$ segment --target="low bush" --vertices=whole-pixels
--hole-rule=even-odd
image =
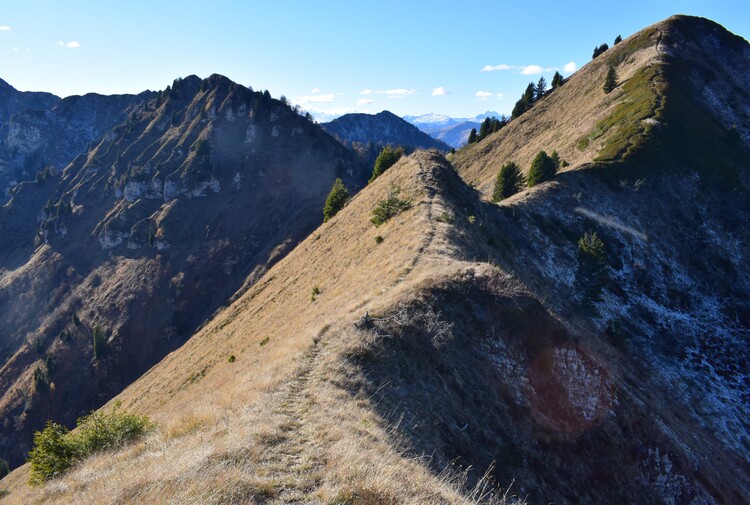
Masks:
[[[119,411],[121,403],[117,402],[109,412],[94,412],[79,419],[77,425],[78,431],[72,432],[63,426],[49,420],[44,430],[34,433],[34,446],[28,457],[31,471],[30,484],[39,485],[52,478],[60,475],[73,465],[98,452],[120,448],[144,435],[155,428],[155,424],[146,416],[140,416]]]
[[[387,196],[386,198],[378,201],[376,206],[372,211],[372,216],[371,221],[376,227],[383,224],[392,217],[410,208],[411,206],[411,201],[400,197],[400,188],[394,188]]]

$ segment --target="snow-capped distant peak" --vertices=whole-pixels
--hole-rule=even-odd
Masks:
[[[445,122],[451,120],[450,116],[439,114],[433,113],[429,113],[419,116],[405,116],[404,119],[414,124],[421,123],[436,123]]]

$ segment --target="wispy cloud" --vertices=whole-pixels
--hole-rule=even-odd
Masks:
[[[360,91],[360,94],[368,96],[373,94],[380,95],[385,95],[391,98],[401,98],[412,95],[417,94],[417,90],[413,89],[398,88],[394,89],[382,90],[377,90],[367,89]]]
[[[5,25],[0,25],[0,31],[9,31],[13,29],[9,26]]]
[[[56,46],[63,47],[73,49],[82,47],[81,46],[81,44],[77,41],[73,41],[67,42],[59,41]]]
[[[577,68],[575,63],[571,61],[562,67],[557,66],[551,67],[544,67],[537,65],[509,65],[505,64],[493,65],[486,65],[479,70],[482,72],[503,71],[514,70],[523,75],[539,75],[545,73],[562,70],[568,73],[574,72]]]
[[[501,71],[510,70],[514,68],[514,66],[504,64],[500,64],[498,65],[485,65],[480,71],[484,72]]]
[[[485,91],[479,91],[475,92],[475,97],[479,100],[484,101],[488,100],[491,98],[501,99],[505,96],[501,93],[497,93]]]
[[[538,65],[528,65],[522,67],[520,73],[523,75],[537,75],[554,70],[556,68],[543,68]]]
[[[362,98],[357,101],[357,105],[363,106],[371,104],[375,102],[375,100],[367,98]]]
[[[435,88],[432,92],[432,96],[444,96],[450,93],[444,88],[445,87],[440,86]]]
[[[319,88],[315,87],[317,88],[313,88],[310,92],[310,94],[318,94],[320,92]]]
[[[300,104],[321,103],[332,103],[335,99],[335,94],[331,93],[327,93],[325,94],[316,94],[298,97],[295,100],[295,102]]]
[[[30,48],[24,48],[23,50],[19,48],[15,47],[11,49],[13,50],[11,51],[16,52],[22,52],[22,51],[26,52],[30,52]]]

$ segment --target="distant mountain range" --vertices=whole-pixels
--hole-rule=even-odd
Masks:
[[[466,144],[470,133],[471,129],[475,128],[478,130],[484,118],[493,117],[501,118],[501,114],[494,111],[487,111],[472,118],[454,118],[444,115],[434,113],[430,113],[418,116],[403,116],[404,120],[410,123],[434,138],[442,141],[454,148],[459,148]]]

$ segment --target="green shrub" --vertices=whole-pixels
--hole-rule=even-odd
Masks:
[[[453,224],[454,222],[454,216],[450,213],[447,211],[443,211],[441,214],[436,217],[436,221],[449,224]]]
[[[540,151],[532,162],[527,179],[527,186],[532,187],[535,185],[552,179],[556,172],[556,168],[555,161],[544,151]]]
[[[229,356],[227,360],[228,363],[234,363],[236,360],[236,356],[233,354]]]
[[[0,479],[4,478],[5,476],[9,474],[10,471],[8,463],[4,459],[0,459]]]
[[[376,227],[381,225],[394,216],[410,208],[411,206],[411,201],[400,197],[400,188],[395,188],[390,192],[389,192],[386,198],[378,201],[376,206],[372,211],[372,216],[371,221]]]
[[[34,389],[35,393],[41,394],[45,393],[49,391],[49,379],[47,374],[45,370],[41,367],[37,367],[34,372],[33,378],[34,380]]]
[[[497,202],[514,195],[522,189],[524,182],[524,178],[518,165],[513,162],[509,162],[502,166],[497,176],[493,192],[492,201]]]
[[[34,437],[34,447],[30,452],[28,458],[31,472],[30,483],[36,485],[40,484],[56,476],[60,475],[73,465],[78,454],[74,438],[64,426],[48,421],[44,430],[35,432]]]
[[[324,218],[324,222],[326,222],[341,210],[344,206],[349,198],[349,193],[341,179],[337,178],[334,183],[326,199],[323,210]]]
[[[381,244],[384,240],[384,238],[380,235],[379,235],[374,238],[376,244]]]
[[[576,276],[576,283],[579,289],[582,293],[582,304],[588,305],[601,299],[601,293],[603,289],[609,281],[609,275],[607,257],[605,244],[595,231],[591,233],[587,232],[578,240],[578,270]]]
[[[403,154],[403,149],[399,148],[396,149],[386,146],[382,150],[376,159],[374,166],[372,175],[367,184],[374,182],[373,181],[397,162]]]
[[[270,339],[270,337],[266,337],[260,341],[259,344],[261,347],[266,345],[269,343]]]
[[[312,288],[311,293],[311,301],[315,301],[317,296],[320,294],[320,290],[318,286],[316,286]]]
[[[616,88],[618,84],[618,77],[614,68],[614,67],[610,66],[607,73],[603,87],[604,92],[608,94]]]
[[[105,334],[101,327],[97,325],[93,331],[93,347],[94,357],[97,361],[104,357],[108,349],[106,338]]]
[[[155,428],[155,424],[147,417],[118,411],[121,405],[118,401],[109,412],[95,412],[78,419],[78,432],[71,432],[62,425],[49,421],[44,429],[34,434],[34,446],[28,457],[31,471],[30,484],[41,484],[49,479],[60,475],[76,463],[98,452],[120,448],[144,435]]]

